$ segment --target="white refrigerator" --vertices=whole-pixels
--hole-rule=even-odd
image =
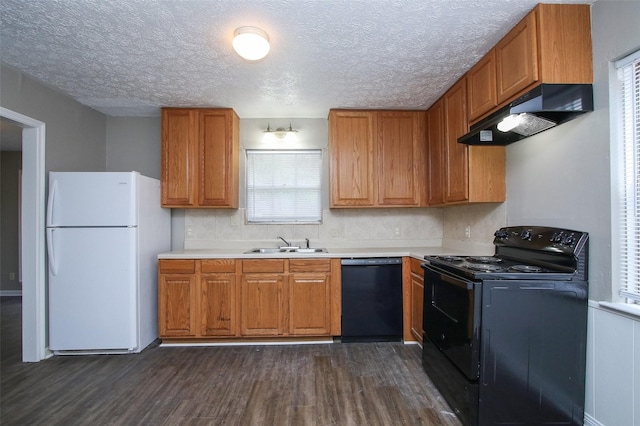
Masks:
[[[48,261],[48,296],[49,348],[57,354],[114,353],[138,353],[157,338],[157,254],[170,250],[170,210],[160,207],[160,181],[132,172],[50,172],[46,222]]]

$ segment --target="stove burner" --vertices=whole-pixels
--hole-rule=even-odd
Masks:
[[[448,256],[437,256],[435,257],[444,261],[453,262],[462,262],[464,259],[460,257],[454,256],[450,256],[446,255]]]
[[[499,266],[491,264],[483,263],[470,263],[466,265],[467,268],[472,270],[486,272],[496,272],[501,270],[502,268]]]
[[[532,273],[541,272],[542,268],[536,266],[528,265],[514,265],[509,268],[512,270],[520,272]]]
[[[470,262],[477,262],[489,264],[493,264],[502,262],[502,259],[496,257],[490,256],[471,256],[466,259]]]

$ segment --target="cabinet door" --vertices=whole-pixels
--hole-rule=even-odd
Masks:
[[[497,103],[502,103],[518,93],[539,79],[536,20],[536,13],[534,10],[515,26],[495,47],[497,82]]]
[[[290,326],[289,330],[292,335],[331,335],[330,298],[330,285],[329,274],[323,273],[297,273],[291,275],[289,284],[290,290],[290,313],[289,322]]]
[[[201,315],[200,328],[201,326],[200,334],[203,336],[232,336],[236,335],[237,328],[236,311],[236,297],[235,274],[203,274],[200,280],[201,292],[200,309]]]
[[[238,116],[230,109],[213,109],[198,111],[199,153],[199,158],[201,162],[200,173],[200,182],[198,194],[198,202],[200,206],[233,207],[238,207],[238,164],[239,158],[238,145]]]
[[[445,185],[445,144],[444,119],[444,100],[441,98],[427,111],[427,158],[426,160],[428,172],[427,184],[427,193],[428,205],[438,205],[444,203]]]
[[[161,185],[162,205],[168,207],[177,206],[181,207],[194,206],[196,202],[195,197],[197,186],[197,176],[195,172],[197,165],[197,136],[195,115],[191,109],[162,109],[162,158]]]
[[[284,311],[287,306],[288,299],[285,294],[286,276],[278,274],[246,274],[242,276],[241,291],[241,334],[247,336],[271,336],[284,334],[288,317]]]
[[[444,96],[445,137],[446,141],[445,148],[445,171],[446,183],[445,202],[456,202],[468,200],[468,145],[458,143],[457,139],[468,132],[468,123],[466,109],[466,80],[463,78],[450,89]]]
[[[424,333],[423,328],[423,314],[424,280],[422,276],[412,272],[411,275],[411,332],[418,342],[422,342]]]
[[[196,314],[197,310],[197,280],[195,274],[160,274],[159,275],[158,299],[159,303],[158,311],[159,325],[159,337],[196,336],[197,329],[196,324],[197,318]]]
[[[346,111],[334,110],[329,113],[330,184],[330,207],[346,207],[373,206],[376,198],[374,192],[374,178],[377,172],[374,168],[375,113],[368,111]]]
[[[421,184],[418,177],[418,163],[420,156],[419,150],[422,140],[419,120],[422,116],[417,112],[405,112],[389,111],[377,113],[378,204],[382,206],[389,205],[416,206],[419,201],[419,189]]]
[[[496,77],[495,50],[491,50],[488,54],[477,63],[467,74],[468,106],[469,120],[472,121],[497,106]]]

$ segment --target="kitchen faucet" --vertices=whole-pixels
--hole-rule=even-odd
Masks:
[[[283,237],[279,236],[277,238],[283,241],[287,247],[292,247],[292,246],[287,240],[286,241]]]

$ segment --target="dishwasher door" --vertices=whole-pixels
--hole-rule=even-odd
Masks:
[[[341,260],[342,288],[342,342],[367,341],[401,341],[403,325],[402,320],[402,258],[368,258],[366,259],[345,259]]]

